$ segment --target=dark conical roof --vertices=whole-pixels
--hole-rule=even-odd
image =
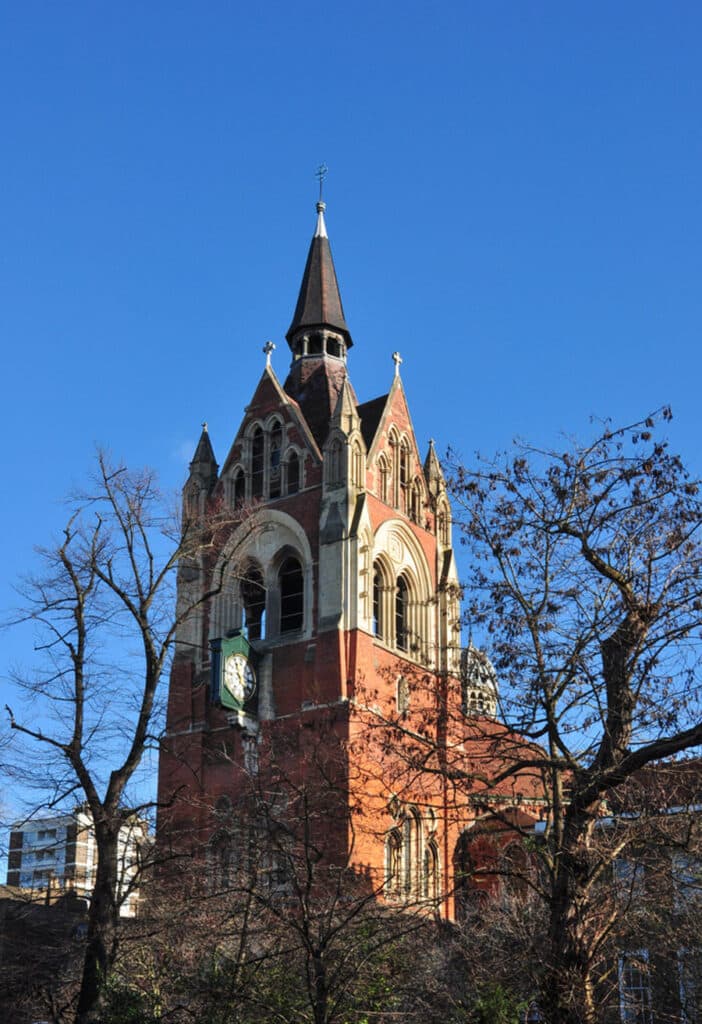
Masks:
[[[325,204],[320,201],[317,205],[318,216],[317,227],[310,246],[297,304],[291,325],[285,337],[290,344],[294,335],[301,329],[319,327],[328,327],[344,335],[347,348],[351,346],[352,342],[345,318],[330,246],[325,226],[324,215]]]

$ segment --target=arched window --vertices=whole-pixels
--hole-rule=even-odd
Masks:
[[[384,456],[381,456],[378,463],[379,489],[379,496],[382,501],[387,504],[389,497],[389,470],[387,461]]]
[[[297,558],[289,557],[282,564],[279,570],[278,577],[280,597],[280,632],[285,633],[301,630],[303,626],[304,596],[304,583],[302,570]]]
[[[402,441],[399,448],[399,484],[400,488],[399,501],[401,511],[406,513],[408,509],[409,460],[409,448],[406,441]]]
[[[397,580],[395,598],[395,644],[398,649],[404,651],[408,650],[409,632],[409,590],[405,577],[401,576]]]
[[[246,492],[246,482],[245,475],[242,469],[237,469],[234,475],[233,482],[233,496],[234,508],[239,507],[245,502]]]
[[[364,476],[363,455],[359,444],[354,443],[352,450],[352,481],[354,486],[360,490],[364,488]]]
[[[424,855],[423,876],[423,896],[427,899],[435,901],[439,896],[439,859],[438,850],[435,842],[432,839],[426,846]]]
[[[330,486],[336,486],[342,482],[342,447],[341,443],[338,439],[334,439],[331,444],[328,451],[328,464],[329,468],[328,477],[328,482]]]
[[[294,450],[290,452],[287,461],[287,494],[294,494],[298,492],[300,488],[300,460],[298,454]]]
[[[265,599],[266,593],[261,572],[256,566],[250,566],[245,573],[241,583],[240,590],[243,607],[243,625],[245,633],[250,640],[263,639],[265,635]]]
[[[281,460],[282,438],[282,424],[277,420],[273,425],[270,433],[269,442],[269,497],[274,498],[279,497],[281,493]]]
[[[264,489],[264,469],[265,447],[265,439],[263,431],[259,426],[254,431],[252,438],[251,472],[252,482],[252,498],[259,498],[263,497]]]
[[[373,607],[372,630],[374,635],[379,639],[387,639],[386,634],[386,627],[384,603],[385,582],[383,573],[379,566],[375,565],[373,575]]]
[[[410,504],[409,514],[412,521],[418,524],[421,522],[421,486],[418,479],[415,478],[411,487]]]
[[[400,890],[402,859],[402,840],[400,832],[394,828],[388,835],[386,839],[385,850],[385,881],[386,889],[392,893],[396,893]]]

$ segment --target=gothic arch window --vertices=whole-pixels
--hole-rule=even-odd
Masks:
[[[246,494],[246,478],[243,469],[239,467],[234,472],[232,485],[233,503],[235,508],[239,507],[245,502]]]
[[[391,589],[388,584],[388,576],[384,566],[378,560],[373,567],[373,606],[372,629],[373,633],[377,638],[386,642],[390,642],[389,629],[390,620],[387,607],[387,596]]]
[[[328,450],[328,485],[333,487],[342,483],[342,445],[339,439],[335,438],[331,443]]]
[[[389,499],[389,469],[387,460],[384,455],[380,455],[378,462],[378,484],[379,496],[382,501],[387,504]]]
[[[291,450],[287,456],[286,469],[286,486],[287,494],[296,494],[300,489],[300,458],[298,454],[295,450]]]
[[[269,476],[269,498],[276,498],[280,496],[281,492],[281,453],[283,437],[282,423],[276,419],[271,426],[269,437],[269,450],[268,454]]]
[[[397,580],[395,594],[395,645],[399,650],[407,651],[409,646],[409,587],[407,581],[402,574]]]
[[[402,862],[402,837],[399,829],[394,829],[387,835],[385,846],[385,885],[388,892],[395,895],[399,892],[401,884]]]
[[[364,487],[364,464],[363,456],[360,445],[355,441],[352,448],[352,481],[354,486],[360,490]]]
[[[244,572],[240,586],[241,601],[243,608],[243,617],[242,626],[249,640],[265,639],[265,625],[266,591],[262,574],[259,568],[254,564],[250,564]]]
[[[424,898],[434,901],[438,900],[440,891],[439,882],[439,855],[437,846],[435,840],[430,840],[425,847],[422,885]]]
[[[399,469],[398,469],[400,493],[399,494],[399,506],[402,512],[408,513],[408,500],[410,455],[408,442],[403,438],[399,447]]]
[[[422,495],[422,491],[420,482],[418,477],[415,477],[410,490],[410,502],[409,515],[414,523],[421,524]]]
[[[257,426],[252,434],[251,447],[251,471],[252,489],[251,493],[253,498],[262,498],[264,494],[265,447],[265,436],[261,427]]]
[[[287,633],[301,630],[303,626],[304,606],[304,581],[302,569],[299,561],[293,557],[288,557],[283,561],[278,572],[278,582],[280,598],[280,633]]]

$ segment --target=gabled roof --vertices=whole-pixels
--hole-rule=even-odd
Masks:
[[[328,327],[344,335],[347,348],[351,347],[352,342],[345,318],[330,246],[324,220],[325,203],[319,202],[317,206],[318,216],[317,227],[310,246],[296,307],[290,327],[286,335],[287,340],[291,345],[293,336],[301,329],[319,327]]]

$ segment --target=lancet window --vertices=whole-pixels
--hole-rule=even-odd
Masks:
[[[399,576],[397,580],[395,595],[395,645],[399,650],[406,651],[408,648],[409,632],[408,628],[409,624],[409,590],[407,582],[403,576]]]
[[[261,427],[257,427],[252,435],[251,460],[252,498],[262,498],[264,494],[265,448],[265,436]]]
[[[242,625],[246,634],[250,640],[265,639],[266,592],[262,574],[257,566],[251,565],[247,569],[241,582],[240,590],[243,607],[243,618]]]
[[[282,434],[282,426],[279,421],[275,421],[269,435],[269,451],[268,455],[269,473],[269,487],[268,492],[270,498],[275,498],[280,496],[281,492],[281,464]]]
[[[413,900],[437,900],[440,896],[440,861],[437,843],[432,833],[427,838],[425,825],[418,808],[413,806],[398,812],[401,819],[387,834],[385,845],[385,888],[389,896],[399,897],[406,901]]]
[[[291,450],[287,458],[286,468],[287,472],[286,489],[288,494],[296,494],[300,489],[300,458],[296,451]]]
[[[303,625],[304,597],[304,581],[301,565],[295,557],[289,557],[281,565],[278,574],[278,581],[280,600],[280,633],[286,633],[301,630]]]
[[[408,573],[404,572],[394,578],[382,560],[377,560],[373,567],[373,596],[372,633],[387,645],[418,658],[421,653],[420,607],[416,597],[415,586]]]
[[[246,479],[245,474],[242,468],[238,468],[234,473],[232,490],[234,507],[239,507],[245,502],[246,494]]]
[[[378,461],[378,489],[380,500],[387,504],[389,500],[389,469],[387,460],[384,455],[381,455]]]

